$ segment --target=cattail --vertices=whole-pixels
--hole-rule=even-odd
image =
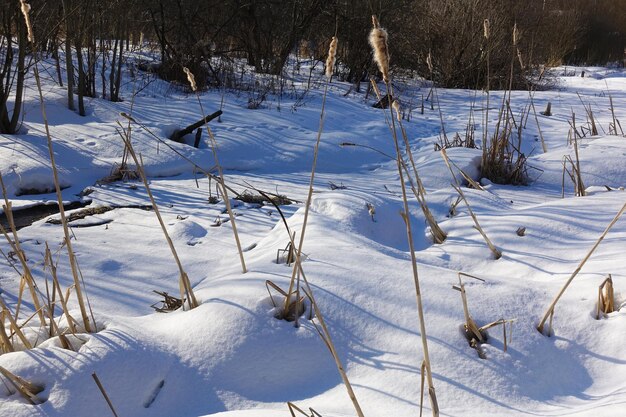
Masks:
[[[392,103],[392,106],[394,110],[396,113],[396,115],[398,122],[401,122],[401,119],[400,104],[398,100],[394,100]]]
[[[517,25],[515,22],[513,29],[513,45],[516,46],[517,46],[518,43],[519,33],[517,26]]]
[[[521,69],[525,69],[525,63],[524,65],[522,54],[519,48],[517,48],[517,55],[520,65]]]
[[[332,78],[333,70],[335,65],[337,48],[337,44],[338,42],[337,37],[333,36],[329,48],[329,50],[326,62],[326,75],[329,80]]]
[[[484,19],[483,25],[484,31],[484,37],[485,39],[489,39],[490,35],[490,24],[489,19]]]
[[[429,69],[429,72],[433,73],[433,68],[431,52],[429,51],[428,55],[427,56],[426,62]]]
[[[193,74],[187,67],[183,67],[183,71],[184,71],[190,84],[192,91],[197,91],[197,87],[194,75]]]
[[[20,0],[21,6],[21,10],[24,17],[27,28],[27,34],[29,42],[34,43],[34,35],[29,15],[31,8],[31,6],[23,0]]]
[[[382,74],[385,83],[389,83],[389,62],[388,39],[388,35],[385,29],[381,28],[375,16],[372,16],[373,29],[371,31],[369,37],[369,42],[374,52],[374,59],[377,64],[379,69]]]

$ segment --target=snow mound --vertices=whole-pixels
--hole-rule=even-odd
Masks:
[[[311,210],[317,214],[325,216],[329,222],[335,224],[331,227],[343,230],[347,233],[352,233],[383,246],[405,252],[409,250],[406,231],[406,226],[401,214],[403,206],[400,200],[387,197],[352,191],[347,192],[330,192],[317,195],[312,199]],[[411,202],[410,215],[413,228],[415,250],[425,249],[429,244],[426,234],[423,216],[419,208],[414,208],[415,204]]]

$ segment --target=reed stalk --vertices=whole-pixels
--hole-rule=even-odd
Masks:
[[[124,142],[128,149],[128,152],[135,164],[138,173],[141,178],[159,223],[179,271],[179,288],[184,311],[184,304],[186,300],[191,310],[199,305],[194,293],[188,276],[183,267],[177,252],[165,225],[149,185],[141,156],[138,157],[127,135],[121,135]]]
[[[243,251],[238,233],[234,214],[231,206],[227,188],[225,185],[224,176],[221,164],[220,164],[217,151],[218,146],[214,134],[206,121],[204,125],[207,131],[212,152],[214,159],[215,166],[218,171],[217,181],[229,216],[236,244],[243,273],[247,272]],[[183,67],[191,87],[195,94],[204,120],[206,120],[206,114],[202,105],[202,104],[193,73],[188,68]]]
[[[297,274],[301,264],[302,258],[302,251],[304,243],[306,230],[312,198],[316,169],[319,152],[319,147],[324,126],[325,110],[328,91],[332,76],[332,72],[326,72],[327,80],[325,84],[322,100],[318,130],[313,152],[313,159],[308,189],[307,198],[304,207],[304,215],[297,248],[295,255],[295,260],[289,286],[283,307],[283,312],[287,312],[288,307],[290,303],[291,294],[296,283]],[[330,44],[328,57],[335,57],[337,46],[337,38],[333,37]],[[297,247],[292,245],[293,248]]]
[[[421,337],[424,357],[430,402],[433,417],[439,416],[439,408],[436,396],[432,375],[431,365],[426,332],[425,321],[422,298],[419,279],[409,211],[408,201],[402,165],[403,164],[397,132],[395,119],[392,114],[390,116],[392,131],[392,137],[396,153],[396,158],[397,166],[402,193],[403,209],[402,216],[405,223],[408,243],[410,252],[413,278],[415,287]],[[393,93],[391,81],[389,75],[389,51],[388,47],[387,32],[380,27],[378,20],[375,16],[372,16],[373,27],[370,33],[369,41],[374,53],[374,58],[382,74],[388,95],[393,98]]]
[[[9,227],[14,239],[12,241],[6,230],[1,224],[0,226],[0,230],[4,236],[19,260],[23,270],[22,274],[23,278],[27,285],[36,311],[40,311],[41,306],[37,292],[37,286],[27,262],[25,252],[22,250],[14,221],[12,210],[12,204],[8,199],[7,192],[2,175],[0,172],[0,185],[5,203],[3,209],[6,216]],[[45,326],[45,320],[42,312],[39,316],[42,326]],[[19,309],[17,309],[15,319],[17,320],[19,313]]]
[[[54,154],[53,143],[50,131],[43,94],[40,75],[38,67],[38,56],[37,46],[32,35],[32,28],[28,12],[30,7],[24,7],[25,1],[21,0],[22,10],[26,23],[29,28],[29,40],[35,58],[34,61],[33,70],[40,102],[41,113],[43,119],[54,184],[64,236],[64,242],[67,248],[74,285],[84,327],[86,332],[91,333],[92,328],[85,304],[85,294],[84,296],[78,268],[78,262],[73,249],[69,228],[65,212],[56,163]],[[93,329],[95,332],[95,322]]]

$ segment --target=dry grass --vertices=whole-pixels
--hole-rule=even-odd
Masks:
[[[151,305],[151,308],[155,309],[155,311],[163,313],[168,313],[176,310],[183,307],[183,300],[179,298],[174,297],[170,295],[166,292],[162,292],[154,290],[152,291],[164,298],[163,300],[155,303]]]
[[[113,405],[109,397],[95,372],[92,373],[92,378],[93,378],[98,388],[108,405],[114,417],[118,417],[118,415],[115,410]]]
[[[615,311],[615,300],[613,283],[612,276],[609,274],[607,278],[601,284],[598,289],[598,296],[596,317],[597,321],[600,317]]]
[[[453,185],[453,186],[461,198],[463,200],[474,223],[476,228],[483,238],[488,247],[496,260],[501,258],[502,252],[498,249],[495,246],[488,237],[479,222],[463,192],[461,188],[458,186]]]
[[[19,394],[31,404],[34,405],[40,404],[44,401],[38,397],[37,394],[43,391],[44,387],[30,382],[16,375],[9,371],[4,367],[0,366],[0,373]]]
[[[475,276],[460,272],[458,274],[459,285],[451,287],[460,292],[463,306],[465,322],[464,323],[464,331],[469,344],[472,348],[476,349],[480,358],[486,359],[486,355],[481,348],[481,344],[486,342],[488,338],[487,330],[498,325],[502,325],[503,331],[503,350],[507,352],[507,336],[506,327],[507,323],[511,325],[515,320],[498,319],[481,327],[478,326],[469,313],[469,309],[465,287],[461,277],[469,277],[484,282],[484,280]],[[511,332],[509,332],[510,337]]]

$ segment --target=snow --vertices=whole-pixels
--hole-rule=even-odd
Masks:
[[[115,123],[128,124],[119,112],[130,113],[132,85],[128,85],[124,103],[88,99],[89,115],[82,118],[64,107],[64,91],[45,80],[46,103],[65,201],[91,201],[91,205],[118,208],[72,222],[73,244],[100,332],[69,337],[77,352],[63,349],[59,338],[39,338],[36,349],[2,354],[0,366],[46,388],[39,396],[47,401],[34,407],[0,383],[0,414],[10,416],[102,416],[111,414],[91,375],[95,371],[120,416],[288,416],[287,400],[330,417],[356,415],[333,360],[310,320],[300,319],[300,327],[275,319],[265,280],[287,289],[292,268],[276,262],[277,251],[288,244],[288,234],[275,207],[232,200],[248,271],[243,275],[224,202],[208,204],[216,186],[177,153],[208,171],[215,163],[204,134],[201,148],[171,142],[161,143],[172,130],[198,120],[201,114],[197,98],[170,90],[157,80],[134,98],[132,117],[144,126],[132,125],[132,143],[143,158],[151,188],[177,252],[201,305],[188,312],[156,313],[150,306],[160,299],[153,289],[177,296],[179,272],[153,211],[133,208],[150,204],[142,182],[99,183],[121,160],[123,145]],[[454,181],[439,152],[433,150],[440,133],[439,111],[413,109],[411,121],[404,123],[431,210],[448,237],[443,244],[432,245],[426,221],[414,198],[410,208],[434,382],[442,416],[565,416],[621,415],[626,397],[626,308],[595,321],[598,285],[612,273],[618,306],[624,304],[626,219],[618,221],[556,306],[553,337],[542,336],[535,328],[549,304],[626,200],[626,138],[608,135],[608,89],[611,93],[618,119],[626,120],[626,71],[588,67],[584,78],[558,74],[558,88],[533,93],[538,113],[551,101],[553,117],[537,116],[549,151],[542,154],[537,126],[531,115],[523,132],[522,150],[529,156],[529,186],[505,186],[483,180],[484,190],[463,189],[483,229],[504,256],[495,261],[462,201],[449,215],[458,195],[451,185]],[[395,152],[383,113],[346,85],[335,81],[329,91],[312,204],[303,251],[305,270],[365,416],[406,416],[419,414],[422,353],[415,297],[396,166],[387,156]],[[272,101],[262,109],[248,110],[245,96],[227,92],[221,122],[211,121],[228,185],[241,192],[256,187],[298,201],[281,207],[290,229],[300,235],[315,140],[320,120],[321,90],[312,89],[304,106],[282,99],[280,112]],[[24,125],[19,135],[0,135],[0,169],[15,209],[56,201],[54,193],[17,195],[24,189],[52,189],[47,146],[33,86],[26,93]],[[50,274],[42,267],[45,241],[58,259],[58,275],[63,289],[73,284],[60,226],[40,220],[18,232],[41,293]],[[594,108],[601,135],[579,140],[579,158],[587,196],[576,197],[568,177],[562,190],[564,155],[575,156],[567,140],[572,110],[581,126],[586,114],[577,93]],[[479,326],[501,319],[515,319],[505,353],[501,326],[490,329],[483,360],[462,335],[463,312],[460,295],[450,287],[458,283],[458,270],[486,280],[465,279],[470,313]],[[471,103],[482,106],[483,94],[464,90],[438,90],[447,135],[465,131]],[[480,149],[450,148],[447,156],[466,173],[479,180]],[[14,310],[19,292],[19,276],[6,261],[0,267],[1,297]],[[222,94],[211,91],[201,94],[203,109],[219,109]],[[528,92],[513,92],[512,105],[516,115],[529,104]],[[20,318],[28,317],[34,310],[26,294]],[[422,94],[414,82],[403,90],[407,96]],[[70,304],[76,317],[79,308],[72,293]],[[492,103],[498,103],[503,92],[493,92]],[[491,132],[498,116],[491,110]],[[525,236],[517,236],[518,227],[526,227]],[[0,247],[7,254],[10,246],[3,240]],[[330,190],[329,182],[346,188]],[[366,205],[376,208],[373,220]],[[476,135],[483,128],[477,116]],[[86,187],[92,192],[78,197]]]

